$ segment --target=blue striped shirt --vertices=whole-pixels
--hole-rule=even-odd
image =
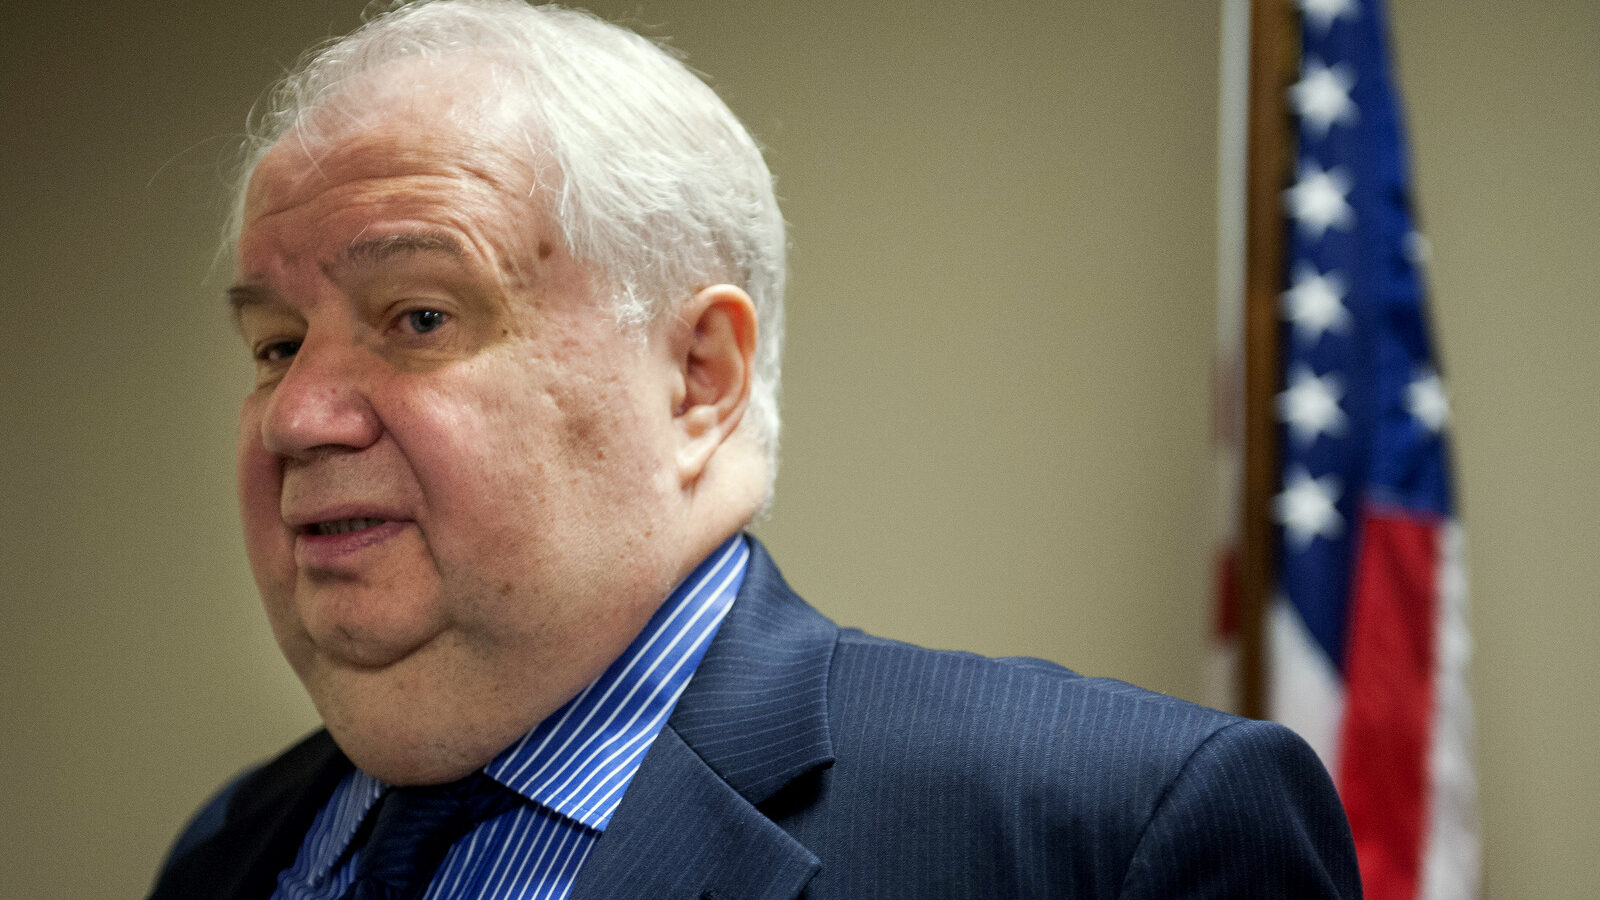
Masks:
[[[647,750],[665,724],[730,606],[743,578],[750,550],[741,534],[724,543],[672,592],[631,645],[598,679],[495,758],[483,771],[530,801],[479,825],[451,847],[435,874],[424,900],[561,900],[567,896],[585,859],[609,822]],[[313,822],[292,865],[280,874],[274,900],[335,900],[353,879],[360,851],[348,852],[353,837],[388,785],[357,769],[343,780]]]

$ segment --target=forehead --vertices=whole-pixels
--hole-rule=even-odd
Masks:
[[[315,296],[352,260],[351,251],[364,245],[399,246],[442,237],[460,251],[451,255],[463,272],[495,280],[498,291],[534,290],[528,297],[548,306],[559,300],[594,309],[594,272],[571,255],[553,216],[540,174],[554,170],[528,134],[524,104],[460,86],[494,83],[470,69],[445,80],[440,66],[429,66],[419,75],[393,65],[379,69],[383,86],[350,88],[308,117],[306,132],[292,131],[267,150],[251,176],[243,207],[235,259],[236,285],[276,296]]]
[[[536,194],[538,165],[529,134],[525,104],[517,103],[510,92],[488,90],[496,81],[490,64],[470,59],[402,59],[350,78],[327,100],[305,114],[304,120],[272,145],[253,170],[245,193],[242,224],[246,230],[257,221],[331,194],[349,200],[402,199],[409,186],[396,180],[416,182],[411,192],[423,197],[450,188],[485,199],[529,198]]]
[[[363,121],[335,132],[309,136],[296,129],[277,141],[261,159],[250,178],[244,202],[244,224],[303,203],[328,190],[371,180],[401,178],[451,178],[478,182],[479,186],[512,197],[527,197],[536,192],[533,161],[512,158],[493,123],[462,121],[462,117],[434,118],[418,107],[401,107],[367,114]]]
[[[544,249],[558,244],[526,166],[456,128],[419,128],[411,116],[402,114],[376,118],[366,128],[346,134],[315,154],[288,137],[264,156],[250,183],[236,255],[236,275],[241,283],[288,285],[308,276],[315,281],[351,260],[351,249],[367,244],[426,239],[449,244],[460,263],[473,265],[508,288],[550,280],[569,268]]]

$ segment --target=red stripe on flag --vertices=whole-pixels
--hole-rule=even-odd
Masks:
[[[1428,796],[1428,759],[1434,708],[1435,649],[1438,607],[1436,526],[1393,511],[1369,508],[1364,511],[1347,646],[1346,709],[1342,727],[1339,784],[1356,843],[1365,896],[1370,900],[1416,900]]]

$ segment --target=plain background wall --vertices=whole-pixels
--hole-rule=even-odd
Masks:
[[[673,37],[768,146],[793,237],[783,468],[774,516],[759,529],[798,588],[840,621],[928,644],[1043,656],[1190,698],[1202,695],[1212,522],[1207,387],[1214,324],[1217,8],[1202,2],[749,3],[738,0],[618,0],[597,8]],[[218,782],[314,726],[314,714],[270,641],[243,559],[230,483],[234,417],[249,371],[221,304],[224,273],[213,265],[228,147],[254,97],[306,43],[354,24],[361,2],[6,4],[0,8],[1,233],[0,489],[0,797],[0,898],[137,896],[182,820]],[[1595,659],[1600,657],[1600,474],[1600,366],[1590,348],[1600,337],[1600,7],[1587,1],[1400,0],[1393,14],[1432,263],[1437,332],[1453,390],[1460,493],[1469,540],[1488,896],[1580,898],[1593,892],[1600,805]]]

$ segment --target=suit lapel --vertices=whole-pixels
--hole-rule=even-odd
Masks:
[[[757,808],[806,774],[831,766],[833,759],[827,720],[827,679],[838,628],[794,595],[761,544],[749,537],[752,553],[740,593],[669,722],[652,746],[610,824],[582,868],[571,900],[614,898],[794,898],[821,866],[818,860]]]
[[[581,870],[571,900],[667,900],[709,898],[727,900],[793,900],[819,869],[819,860],[730,787],[669,726],[660,733],[626,793],[623,804]]]

